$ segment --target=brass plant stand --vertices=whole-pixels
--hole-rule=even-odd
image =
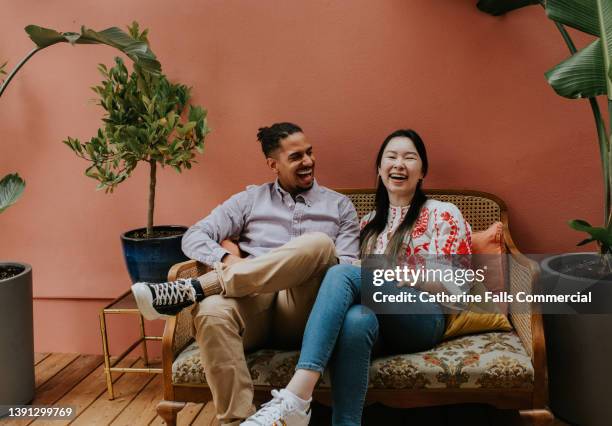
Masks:
[[[147,336],[145,332],[144,320],[137,307],[133,295],[131,291],[127,291],[101,310],[100,315],[100,329],[102,337],[103,352],[104,358],[104,366],[108,392],[111,400],[114,399],[114,395],[112,377],[113,372],[129,373],[162,374],[162,368],[138,368],[116,367],[116,365],[130,353],[140,344],[142,344],[143,356],[145,365],[149,367],[149,362],[147,348],[147,341],[153,340],[158,341],[162,340],[162,336]],[[138,316],[140,329],[140,338],[131,345],[111,363],[110,358],[106,319],[106,314],[130,314]]]

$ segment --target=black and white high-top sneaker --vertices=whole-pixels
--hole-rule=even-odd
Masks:
[[[201,285],[197,279],[180,279],[175,281],[160,283],[149,283],[141,282],[133,284],[131,288],[139,310],[144,317],[148,320],[166,318],[170,316],[175,315],[183,309],[203,299],[204,295]]]

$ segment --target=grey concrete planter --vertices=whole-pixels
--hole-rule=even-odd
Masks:
[[[612,380],[612,315],[606,314],[549,314],[543,316],[545,330],[549,381],[550,406],[555,415],[564,421],[582,426],[606,426],[611,424],[612,412],[609,387]],[[592,253],[575,253],[549,257],[541,262],[543,283],[551,282],[568,289],[581,289],[590,287],[595,283],[608,287],[612,286],[612,282],[600,281],[558,273],[559,265],[565,262],[571,264],[596,255]],[[609,304],[609,292],[598,295],[607,299],[599,301]]]
[[[0,262],[0,267],[7,266],[15,266],[23,268],[21,274],[0,281],[0,405],[28,404],[34,397],[35,382],[34,377],[33,322],[32,281],[32,270],[30,265],[16,262]],[[0,409],[0,417],[4,414]]]

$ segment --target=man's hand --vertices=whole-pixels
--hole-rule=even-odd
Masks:
[[[233,264],[243,261],[244,259],[240,257],[230,254],[226,254],[222,259],[222,263],[228,266],[230,266]]]

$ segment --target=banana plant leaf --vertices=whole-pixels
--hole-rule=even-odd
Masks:
[[[145,42],[135,40],[126,33],[117,27],[112,27],[98,32],[81,26],[81,33],[69,32],[61,33],[55,30],[33,25],[28,25],[25,30],[34,43],[41,49],[57,43],[66,42],[72,44],[104,44],[116,48],[124,53],[143,68],[152,73],[159,73],[162,69],[154,54]]]
[[[19,199],[23,192],[25,187],[25,182],[20,178],[18,174],[9,174],[0,180],[0,213],[13,204]]]
[[[561,24],[574,28],[592,35],[599,36],[600,32],[598,18],[597,5],[595,0],[546,0],[546,13],[548,18]]]
[[[607,0],[548,0],[546,4],[547,15],[559,23],[579,29],[593,35],[600,35],[600,38],[550,70],[545,73],[547,80],[556,93],[567,98],[588,98],[606,94],[612,101],[612,81],[610,75],[610,59],[612,55],[612,4]]]
[[[557,94],[564,97],[573,99],[580,98],[588,98],[607,94],[607,79],[601,40],[598,39],[586,47],[546,72],[545,76],[549,84]]]
[[[484,12],[494,16],[498,16],[503,15],[511,11],[527,6],[539,4],[541,3],[541,0],[479,0],[477,4],[478,9]]]

